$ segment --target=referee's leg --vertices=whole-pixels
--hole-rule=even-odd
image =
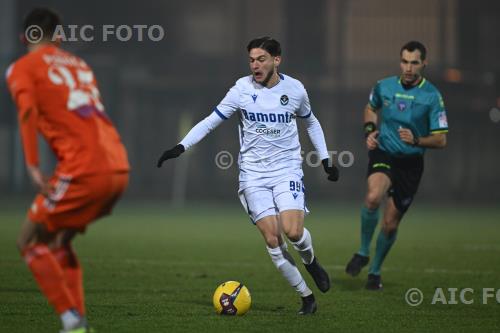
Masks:
[[[369,257],[369,252],[370,246],[375,229],[378,223],[379,215],[379,208],[391,185],[391,181],[387,174],[380,172],[375,172],[370,175],[367,180],[367,191],[365,199],[365,204],[362,208],[361,213],[361,245],[358,254],[365,257]]]
[[[382,288],[381,277],[381,267],[389,251],[393,245],[396,239],[397,231],[400,222],[403,215],[396,207],[393,197],[389,197],[387,201],[381,228],[377,239],[376,252],[372,263],[369,270],[368,281],[366,287],[372,290],[377,290]]]

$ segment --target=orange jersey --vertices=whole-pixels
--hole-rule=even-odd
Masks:
[[[73,177],[107,172],[128,171],[129,167],[126,151],[116,130],[104,110],[95,78],[91,68],[81,59],[53,45],[47,45],[25,55],[15,62],[7,71],[7,81],[10,91],[18,110],[18,117],[26,161],[28,166],[38,166],[39,162],[38,153],[37,132],[41,133],[57,157],[58,163],[55,173]]]

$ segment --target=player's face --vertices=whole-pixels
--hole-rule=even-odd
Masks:
[[[272,57],[266,50],[259,48],[255,48],[250,50],[249,55],[249,63],[252,74],[255,81],[265,86],[266,86],[273,76],[273,75],[277,74],[277,68],[280,64],[281,58],[280,56]]]
[[[401,79],[403,83],[411,85],[417,82],[420,78],[423,70],[427,62],[421,60],[421,54],[419,50],[414,50],[416,51],[411,52],[407,50],[403,50],[401,57],[400,65],[401,69]]]

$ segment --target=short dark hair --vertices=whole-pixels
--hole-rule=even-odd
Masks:
[[[247,50],[249,53],[252,49],[256,48],[260,48],[263,49],[268,52],[271,56],[280,56],[281,54],[281,47],[279,42],[271,37],[265,36],[266,37],[261,37],[251,40],[247,46]]]
[[[29,27],[35,25],[41,28],[43,32],[43,36],[46,38],[51,38],[55,31],[58,25],[61,25],[61,19],[59,15],[54,11],[52,9],[39,7],[40,8],[35,8],[30,12],[26,16],[24,20],[23,26],[24,32]]]
[[[424,61],[426,58],[426,54],[427,52],[425,47],[421,42],[417,41],[410,41],[405,44],[402,47],[400,51],[400,57],[405,49],[406,50],[410,52],[414,52],[416,50],[420,51],[420,56],[421,60]]]

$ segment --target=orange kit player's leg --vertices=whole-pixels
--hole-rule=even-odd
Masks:
[[[23,257],[41,290],[59,315],[70,309],[76,308],[76,303],[71,293],[66,284],[63,270],[50,250],[48,245],[56,236],[56,234],[48,232],[44,226],[35,224],[28,220],[26,220],[22,227],[21,233],[17,243]]]
[[[72,247],[71,242],[78,231],[84,229],[86,224],[81,222],[68,216],[66,226],[67,228],[71,223],[77,229],[68,229],[63,233],[59,235],[52,246],[52,252],[64,271],[67,286],[76,303],[79,313],[83,315],[86,313],[84,297],[83,278],[83,272],[76,254]],[[73,204],[74,209],[81,209],[80,205],[86,208],[79,213],[87,220],[91,222],[101,216],[108,215],[128,184],[128,174],[123,173],[109,175],[90,177],[83,182],[89,189],[93,189],[93,195],[87,198],[95,202],[91,204],[86,200],[79,205]]]
[[[109,174],[90,176],[73,179],[66,177],[54,177],[51,181],[55,191],[47,197],[37,195],[28,215],[28,219],[23,227],[18,243],[20,249],[41,290],[59,315],[63,315],[68,311],[77,311],[82,318],[85,314],[84,295],[82,269],[76,254],[71,245],[72,240],[76,234],[85,230],[86,226],[100,217],[110,214],[114,205],[127,187],[128,181],[128,173]]]
[[[76,230],[67,230],[60,233],[51,246],[52,252],[55,258],[63,270],[66,285],[74,300],[78,312],[82,315],[86,314],[83,287],[83,273],[78,259],[72,247],[71,242],[74,237],[77,233]]]

